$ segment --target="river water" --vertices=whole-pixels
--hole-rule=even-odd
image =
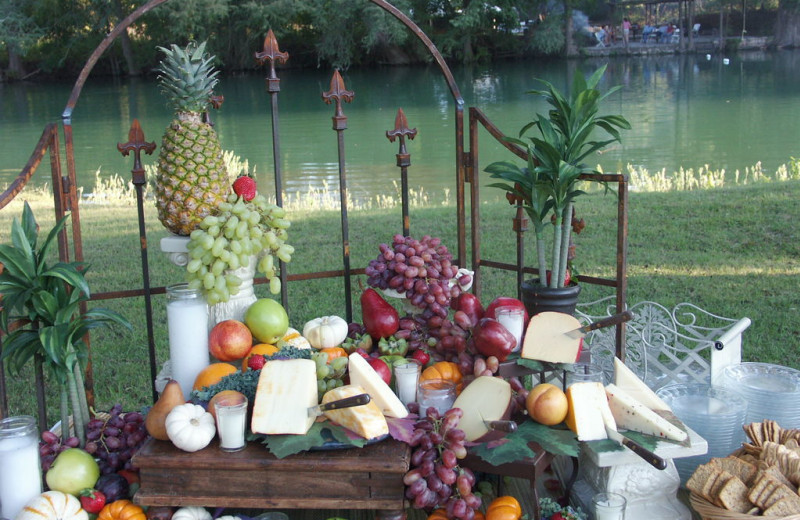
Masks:
[[[604,103],[602,113],[620,113],[629,119],[634,129],[624,133],[623,141],[593,159],[607,171],[624,171],[628,163],[653,171],[707,166],[732,173],[760,162],[767,173],[800,154],[800,50],[772,53],[745,53],[729,57],[726,65],[722,56],[684,55],[561,61],[509,61],[473,67],[453,67],[453,73],[467,106],[480,107],[505,133],[514,134],[546,105],[525,91],[543,87],[536,78],[548,80],[563,90],[575,73],[589,74],[602,65],[609,65],[602,88],[623,87]],[[401,107],[418,136],[407,144],[412,159],[408,177],[413,190],[421,187],[434,198],[454,187],[454,103],[444,79],[436,66],[352,70],[343,74],[347,89],[356,93],[352,102],[343,105],[348,127],[344,134],[349,190],[356,199],[396,193],[393,182],[400,182],[395,159],[399,144],[388,142],[385,132],[393,128],[396,111]],[[132,118],[139,118],[147,139],[158,142],[172,115],[153,79],[121,80],[89,78],[73,114],[78,181],[89,193],[98,170],[103,177],[116,173],[129,180],[132,161],[116,151],[116,142],[125,141]],[[287,193],[304,193],[310,188],[335,190],[338,185],[337,138],[331,126],[332,106],[324,103],[320,93],[329,90],[330,70],[285,70],[280,72],[281,159]],[[273,165],[268,96],[262,75],[223,76],[217,90],[226,97],[221,110],[211,113],[224,149],[233,151],[254,167],[262,189],[271,190]],[[59,120],[73,84],[65,83],[0,85],[0,185],[11,181],[27,161],[46,123]],[[496,159],[514,159],[482,133],[480,157],[483,166]],[[486,197],[499,195],[491,190],[482,190]],[[49,174],[45,171],[36,182],[45,182]],[[144,163],[154,163],[155,157],[145,157]]]

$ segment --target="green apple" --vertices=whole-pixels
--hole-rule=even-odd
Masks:
[[[57,456],[46,474],[46,483],[51,490],[62,492],[77,496],[82,489],[93,488],[100,475],[99,466],[92,456],[82,449],[76,448],[69,448]]]
[[[289,321],[288,316],[283,306],[278,302],[269,298],[262,298],[253,303],[245,312],[244,321],[254,337],[264,343],[274,344],[286,334],[289,326]]]

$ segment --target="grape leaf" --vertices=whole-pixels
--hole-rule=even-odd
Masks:
[[[356,447],[362,447],[366,444],[367,440],[351,432],[342,426],[326,421],[314,423],[305,435],[265,435],[260,437],[262,441],[273,455],[280,459],[290,455],[333,444]]]
[[[545,451],[557,455],[564,455],[574,457],[578,457],[579,447],[578,442],[573,432],[568,430],[550,427],[529,420],[521,423],[516,431],[505,436],[502,443],[496,442],[483,444],[470,448],[470,452],[478,456],[492,465],[499,465],[534,456],[536,452],[529,446],[530,442],[538,443]]]
[[[396,418],[387,418],[387,422],[389,429],[390,436],[394,439],[408,444],[411,440],[411,437],[415,428],[416,418],[413,419],[407,418],[400,419]]]
[[[574,371],[574,365],[571,363],[558,363],[546,362],[524,358],[520,358],[515,362],[519,365],[535,372],[569,371]]]

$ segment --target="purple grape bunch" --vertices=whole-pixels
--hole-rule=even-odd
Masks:
[[[117,472],[124,469],[129,470],[135,469],[131,460],[133,456],[146,439],[148,435],[144,423],[144,416],[138,412],[123,413],[121,404],[115,404],[109,412],[109,417],[105,419],[97,416],[88,422],[86,435],[87,441],[84,449],[98,460],[98,464],[103,475]]]
[[[468,283],[468,280],[460,280],[451,287],[450,283],[458,274],[458,266],[452,263],[453,258],[447,247],[442,244],[440,239],[426,235],[419,240],[396,233],[391,245],[383,243],[379,247],[380,252],[376,259],[370,261],[365,270],[368,286],[379,289],[392,289],[405,296],[411,304],[426,313],[426,318],[435,315],[443,317],[447,316],[451,299],[456,298],[461,294],[461,283]]]
[[[456,427],[464,412],[458,408],[453,408],[440,415],[436,408],[430,407],[425,412],[425,416],[416,421],[415,428],[409,443],[413,448],[410,463],[411,469],[404,475],[405,495],[415,508],[430,510],[439,507],[445,507],[448,518],[463,520],[473,520],[482,503],[481,498],[472,492],[476,480],[474,474],[468,468],[460,467],[458,461],[467,455],[464,431]]]

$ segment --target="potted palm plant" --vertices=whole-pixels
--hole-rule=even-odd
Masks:
[[[3,298],[0,313],[0,329],[4,332],[0,361],[7,363],[12,372],[17,374],[33,359],[38,359],[47,367],[60,386],[62,438],[70,437],[69,411],[72,407],[72,425],[82,447],[85,442],[85,426],[90,420],[83,379],[83,372],[88,355],[88,347],[84,340],[85,335],[94,328],[116,324],[131,328],[127,320],[116,312],[101,308],[94,308],[81,313],[82,304],[91,297],[85,275],[88,266],[80,262],[58,262],[51,264],[48,258],[49,251],[70,215],[63,217],[53,228],[42,243],[38,244],[39,229],[30,206],[25,202],[21,219],[14,218],[11,230],[11,244],[0,244],[0,294]]]
[[[577,186],[583,174],[600,173],[583,161],[612,143],[621,141],[620,129],[630,129],[630,123],[621,115],[597,115],[601,101],[619,89],[615,87],[602,94],[597,87],[606,69],[605,65],[587,79],[580,74],[576,75],[568,97],[546,81],[540,80],[547,88],[527,92],[543,98],[551,107],[546,115],[539,114],[521,129],[518,138],[506,137],[508,141],[524,148],[527,152],[527,164],[523,167],[508,161],[501,161],[490,164],[485,170],[491,177],[502,181],[489,185],[505,190],[512,200],[520,201],[535,230],[539,279],[523,281],[522,292],[523,300],[531,314],[545,310],[559,310],[563,312],[573,312],[580,288],[574,280],[565,285],[575,199],[583,193]],[[537,304],[540,297],[551,298],[566,303],[566,307],[551,308]],[[552,241],[548,255],[547,247],[547,230],[552,224]],[[607,134],[606,139],[596,140],[592,135],[598,130]],[[526,134],[533,129],[537,133],[524,140]]]

